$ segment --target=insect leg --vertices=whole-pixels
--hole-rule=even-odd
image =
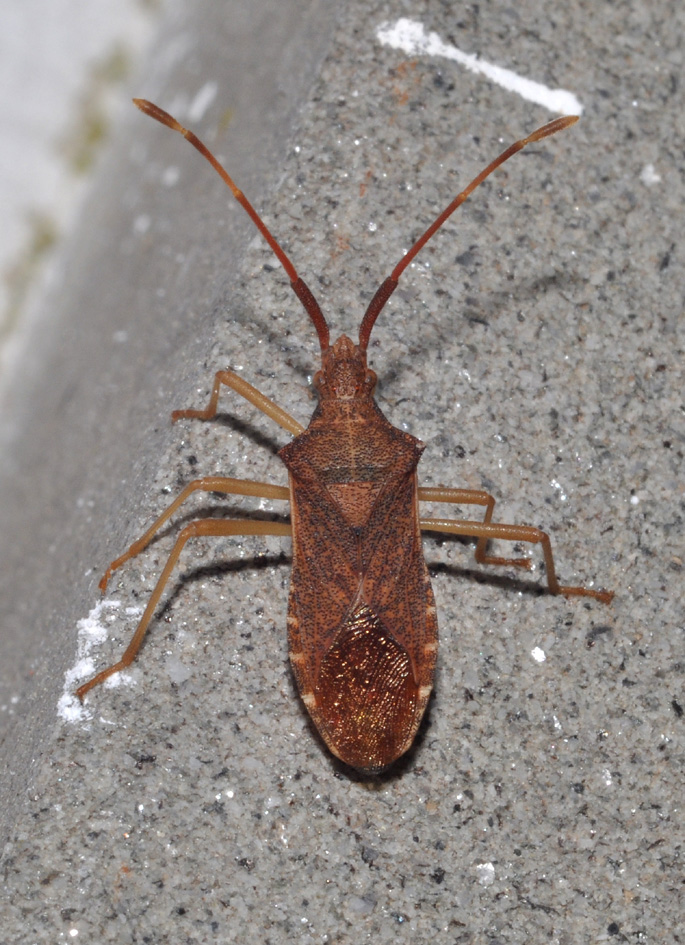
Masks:
[[[295,435],[303,432],[304,427],[279,406],[234,372],[230,370],[223,370],[216,373],[209,403],[204,410],[189,409],[183,410],[176,410],[172,412],[172,422],[182,419],[191,418],[210,420],[216,416],[220,388],[222,383],[235,391],[289,432]]]
[[[225,494],[258,496],[262,498],[287,500],[289,496],[288,488],[262,482],[216,476],[197,479],[188,484],[176,498],[140,538],[133,543],[127,551],[110,564],[99,583],[100,590],[104,592],[113,572],[120,568],[123,564],[143,551],[164,524],[182,504],[190,494],[196,491],[216,492]]]
[[[614,592],[587,588],[578,586],[564,586],[559,584],[556,575],[550,539],[546,533],[535,527],[497,523],[436,519],[431,518],[420,520],[421,530],[469,536],[485,540],[500,539],[518,542],[527,542],[541,545],[546,567],[546,575],[549,591],[553,594],[561,594],[567,596],[587,596],[595,598],[607,604],[613,599]]]
[[[135,659],[156,607],[184,546],[190,538],[209,536],[252,535],[273,535],[288,536],[292,533],[290,523],[271,522],[248,520],[235,520],[231,521],[212,519],[193,521],[185,526],[180,533],[154,589],[136,630],[128,646],[120,660],[100,672],[76,690],[77,697],[82,700],[88,691],[115,673],[129,666]]]
[[[488,525],[491,521],[495,505],[495,500],[493,496],[483,490],[467,490],[454,488],[434,487],[419,487],[418,492],[419,501],[443,502],[461,505],[471,504],[484,506],[486,510],[483,522]],[[480,536],[475,551],[475,558],[478,563],[502,566],[510,566],[528,569],[532,568],[532,560],[528,558],[506,558],[485,554],[489,538]]]

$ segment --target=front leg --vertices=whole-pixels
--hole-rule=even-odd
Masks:
[[[190,409],[182,410],[176,410],[172,412],[172,422],[182,419],[191,418],[210,420],[216,416],[220,388],[222,384],[234,390],[286,430],[294,435],[298,435],[304,431],[304,427],[279,406],[234,372],[230,370],[223,370],[216,373],[208,406],[203,410]]]

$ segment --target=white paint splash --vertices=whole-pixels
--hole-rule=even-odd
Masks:
[[[649,187],[661,182],[661,176],[656,171],[654,165],[650,163],[644,166],[640,176],[642,183]]]
[[[92,715],[73,693],[79,683],[94,675],[96,671],[94,660],[90,655],[92,649],[99,646],[108,638],[109,630],[105,623],[115,619],[115,612],[121,605],[120,601],[112,599],[104,599],[91,609],[87,617],[78,621],[77,657],[75,665],[65,672],[64,689],[57,706],[58,714],[64,721],[72,723],[92,720]],[[117,673],[105,682],[106,686],[115,686],[132,682],[131,676],[124,673]],[[125,608],[127,616],[140,612],[139,608]],[[105,612],[110,616],[103,619]]]
[[[531,656],[536,662],[541,663],[546,661],[546,655],[543,649],[539,647],[534,647],[531,651]]]
[[[472,72],[483,75],[491,81],[531,102],[541,105],[554,113],[565,115],[580,115],[583,110],[581,103],[573,93],[563,89],[551,89],[542,84],[520,76],[512,71],[488,62],[473,54],[466,53],[451,44],[445,43],[436,32],[427,33],[420,22],[407,18],[400,18],[393,24],[386,22],[379,26],[376,34],[380,43],[401,50],[410,55],[425,55],[450,59],[459,63]]]

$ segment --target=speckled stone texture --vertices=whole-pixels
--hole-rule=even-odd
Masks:
[[[89,535],[66,591],[61,566],[45,547],[34,563],[42,583],[29,619],[43,623],[53,661],[31,649],[24,659],[14,726],[7,726],[5,769],[30,745],[33,762],[16,771],[3,865],[0,942],[265,943],[509,945],[682,942],[683,600],[683,168],[685,111],[681,91],[685,13],[680,3],[531,4],[377,3],[353,1],[287,21],[288,30],[313,29],[323,57],[276,149],[265,117],[270,164],[253,199],[314,291],[336,332],[353,333],[376,286],[433,217],[501,148],[554,116],[448,61],[409,56],[379,45],[374,34],[380,22],[411,15],[458,47],[544,84],[573,90],[585,107],[579,125],[518,155],[465,205],[407,271],[373,334],[369,356],[380,379],[379,403],[390,420],[425,441],[420,483],[488,489],[496,496],[499,521],[538,525],[551,533],[560,580],[615,588],[612,606],[540,593],[541,577],[476,566],[471,542],[425,539],[438,608],[441,640],[435,696],[414,749],[388,776],[364,780],[335,762],[315,736],[295,692],[285,652],[289,540],[225,539],[190,548],[126,685],[92,692],[87,722],[67,723],[56,716],[65,670],[75,662],[77,623],[97,604],[97,576],[192,477],[214,473],[286,483],[276,452],[289,436],[227,392],[216,423],[167,425],[170,408],[202,405],[215,370],[230,365],[304,423],[314,406],[307,387],[318,355],[314,334],[267,247],[246,227],[239,259],[227,259],[221,235],[240,210],[180,138],[155,127],[141,128],[111,241],[116,267],[95,253],[83,278],[98,281],[103,307],[153,308],[167,333],[117,431],[110,476],[82,481],[62,473],[62,504],[87,511]],[[110,637],[90,653],[100,668],[120,654],[136,622],[125,610],[143,604],[173,542],[173,527],[114,579],[102,617]],[[212,77],[218,48],[231,57],[229,17],[206,55],[196,48],[192,68],[152,87],[163,106]],[[276,504],[193,499],[180,522],[202,513],[285,515]],[[227,157],[222,115],[235,104],[227,87],[197,131]],[[62,614],[44,602],[55,584],[70,599]],[[118,369],[132,372],[140,355],[131,337]],[[161,174],[171,164],[184,168],[177,185],[164,187]],[[133,226],[142,214],[152,221],[143,236]],[[73,536],[66,530],[59,546],[69,555]],[[93,407],[105,396],[93,383]]]

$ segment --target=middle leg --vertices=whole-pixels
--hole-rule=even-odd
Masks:
[[[590,596],[606,604],[610,603],[615,592],[575,586],[560,585],[557,579],[550,539],[547,533],[535,527],[509,524],[437,519],[421,519],[420,524],[422,530],[474,537],[487,541],[491,539],[500,539],[518,542],[527,542],[541,545],[546,567],[546,577],[549,590],[552,594],[568,596]]]
[[[189,483],[169,506],[155,521],[140,538],[131,545],[128,550],[110,564],[99,583],[100,590],[104,592],[113,573],[129,560],[136,556],[146,548],[159,530],[193,491],[205,491],[222,493],[228,495],[248,495],[271,499],[289,500],[289,488],[268,483],[218,476],[210,476],[195,480]]]
[[[459,505],[477,505],[485,507],[485,512],[483,524],[491,523],[496,501],[493,496],[482,490],[478,490],[438,487],[419,487],[418,496],[420,501],[441,502]],[[475,553],[475,558],[478,563],[501,566],[511,566],[530,570],[532,566],[532,560],[528,558],[506,558],[485,554],[489,537],[483,536],[478,538]],[[477,537],[473,533],[469,533],[471,537]]]

